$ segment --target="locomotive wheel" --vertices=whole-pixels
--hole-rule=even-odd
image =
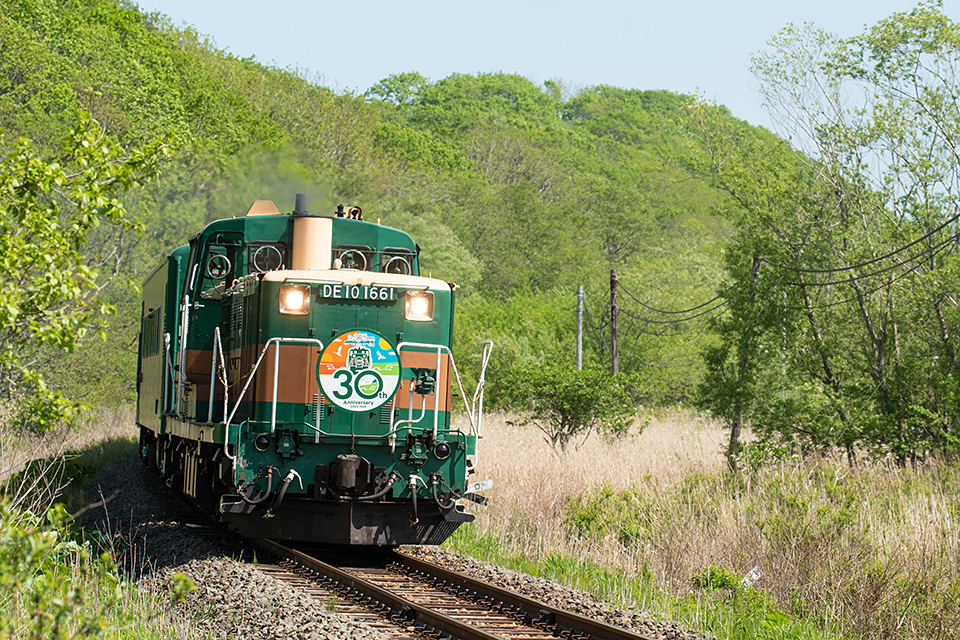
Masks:
[[[141,426],[139,440],[139,449],[138,453],[143,464],[149,468],[157,468],[156,459],[157,442],[153,432]]]

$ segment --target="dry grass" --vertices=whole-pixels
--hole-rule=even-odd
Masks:
[[[535,428],[508,425],[508,416],[493,414],[485,419],[485,437],[481,442],[479,476],[494,479],[495,488],[489,492],[490,506],[476,510],[479,528],[515,543],[514,550],[534,558],[553,552],[564,552],[579,555],[584,552],[585,541],[570,538],[562,525],[569,500],[588,488],[605,485],[617,491],[655,482],[662,485],[676,482],[693,473],[716,473],[724,467],[725,434],[714,422],[680,413],[638,419],[634,433],[643,427],[641,434],[611,441],[595,434],[560,453],[552,449],[540,431]],[[622,557],[623,550],[606,544],[592,545],[590,552],[606,558],[612,553]]]
[[[57,500],[68,502],[68,509],[74,509],[82,498],[82,486],[78,483],[71,484],[71,476],[84,469],[95,470],[134,450],[134,412],[129,408],[92,411],[82,423],[73,428],[63,427],[39,434],[0,424],[0,497],[16,508],[40,512]]]
[[[39,434],[9,427],[0,428],[0,481],[6,480],[13,474],[23,469],[26,463],[33,460],[55,457],[71,450],[82,450],[105,440],[130,437],[134,432],[134,411],[130,408],[123,409],[107,409],[94,411],[76,428],[63,427]]]
[[[645,576],[665,591],[680,596],[691,594],[692,577],[717,564],[741,575],[758,566],[763,575],[755,586],[774,607],[819,626],[862,638],[944,638],[960,636],[960,474],[954,466],[931,463],[921,469],[898,469],[881,462],[852,471],[840,460],[805,460],[738,474],[728,473],[722,453],[727,436],[718,424],[684,413],[651,417],[642,434],[612,443],[594,435],[561,455],[553,451],[536,429],[509,426],[503,416],[491,416],[481,448],[480,475],[495,479],[490,506],[477,509],[477,529],[509,552],[540,562],[556,556],[588,561],[604,568]]]

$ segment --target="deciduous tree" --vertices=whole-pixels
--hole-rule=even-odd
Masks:
[[[32,366],[27,355],[38,349],[51,348],[70,353],[97,325],[97,321],[114,309],[95,298],[101,281],[84,250],[90,231],[103,223],[136,233],[143,231],[140,223],[128,214],[121,197],[127,190],[148,180],[157,170],[159,160],[170,151],[169,141],[159,141],[128,151],[111,140],[88,114],[81,114],[58,159],[41,157],[25,138],[9,144],[0,137],[0,327],[0,379],[8,398],[23,408],[31,425],[41,429],[73,416],[80,407],[47,388],[43,374]]]
[[[727,256],[727,285],[723,291],[732,312],[717,323],[722,343],[707,353],[709,373],[704,389],[704,403],[731,423],[731,454],[736,453],[736,426],[749,419],[765,440],[805,448],[841,446],[852,456],[863,448],[904,461],[956,446],[960,313],[956,299],[960,205],[960,113],[957,62],[960,58],[960,29],[932,3],[922,3],[915,10],[896,14],[853,38],[841,41],[812,26],[784,28],[771,42],[771,50],[753,59],[764,97],[795,146],[763,144],[745,128],[714,118],[706,104],[695,109],[712,162],[712,175],[737,204],[729,210],[739,232]]]
[[[594,431],[610,436],[625,436],[633,425],[637,410],[629,391],[638,385],[636,377],[626,374],[611,375],[599,370],[576,370],[572,364],[532,364],[514,370],[508,391],[518,406],[528,405],[529,413],[518,421],[532,424],[542,431],[553,448],[563,450],[578,437],[585,437]]]

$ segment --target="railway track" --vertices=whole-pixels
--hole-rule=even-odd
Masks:
[[[259,559],[258,567],[311,592],[317,598],[336,606],[337,610],[360,619],[392,638],[447,638],[465,640],[542,640],[559,637],[575,640],[653,640],[646,636],[579,615],[395,551],[365,556],[331,556],[289,548],[272,541],[260,539],[254,542],[274,559],[268,564]]]

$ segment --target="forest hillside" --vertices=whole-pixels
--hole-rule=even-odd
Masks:
[[[109,163],[123,200],[104,195],[105,179],[90,183],[97,195],[62,209],[83,258],[49,229],[39,229],[72,260],[37,280],[39,289],[76,301],[78,295],[58,278],[70,271],[117,316],[102,340],[65,330],[55,303],[25,316],[13,301],[0,306],[0,369],[45,372],[50,389],[98,401],[131,399],[135,374],[140,282],[160,259],[211,220],[243,214],[254,200],[268,199],[290,212],[296,192],[306,193],[310,213],[332,213],[338,204],[362,206],[366,218],[404,229],[418,239],[425,271],[460,285],[454,350],[469,382],[476,374],[482,340],[497,344],[489,369],[488,406],[528,406],[530,372],[575,361],[575,290],[586,290],[584,365],[595,372],[612,370],[612,324],[616,317],[620,371],[629,375],[633,402],[647,406],[694,405],[712,412],[730,431],[730,464],[738,464],[740,430],[749,425],[766,447],[760,456],[839,449],[853,461],[862,452],[905,462],[956,450],[960,387],[960,305],[957,301],[960,204],[959,28],[933,2],[893,15],[855,37],[841,40],[811,25],[783,28],[751,62],[763,100],[792,138],[788,142],[695,96],[600,85],[565,94],[559,85],[495,72],[427,80],[414,70],[384,78],[360,95],[335,91],[293,69],[278,69],[220,51],[200,34],[116,0],[0,0],[0,120],[10,167],[25,158],[49,171],[10,188],[29,212],[43,184],[73,179],[37,158],[63,156],[65,138],[84,157],[122,148],[153,150]],[[34,372],[3,376],[8,398],[40,389]],[[21,219],[5,220],[15,237],[25,237]],[[12,143],[23,136],[33,141],[29,151]],[[88,140],[101,126],[107,138]]]
[[[362,205],[367,217],[408,230],[421,244],[425,269],[462,287],[458,339],[461,352],[473,354],[483,338],[496,341],[490,397],[496,404],[496,382],[514,365],[575,359],[575,290],[581,284],[586,290],[585,362],[608,370],[610,270],[616,270],[621,284],[620,369],[641,374],[643,400],[657,404],[688,401],[701,377],[700,350],[709,339],[701,320],[666,324],[644,322],[666,318],[643,308],[684,309],[714,296],[721,271],[720,254],[731,227],[715,214],[725,195],[693,175],[700,161],[685,118],[688,96],[595,85],[565,96],[552,81],[538,87],[525,78],[504,74],[458,75],[430,81],[413,71],[383,79],[361,96],[334,91],[293,70],[278,69],[229,55],[192,30],[175,27],[165,15],[143,15],[134,4],[109,0],[3,0],[0,15],[0,121],[8,141],[26,135],[41,149],[56,150],[83,109],[124,144],[141,144],[159,137],[171,139],[174,154],[151,185],[133,192],[128,209],[147,227],[143,237],[106,231],[92,242],[94,252],[109,248],[110,259],[100,270],[118,275],[108,294],[120,310],[106,343],[91,342],[55,368],[65,373],[54,382],[73,394],[129,399],[134,375],[139,302],[133,286],[168,252],[213,219],[243,214],[254,199],[273,199],[282,210],[292,209],[295,192],[307,192],[310,213],[328,214],[340,203]]]

